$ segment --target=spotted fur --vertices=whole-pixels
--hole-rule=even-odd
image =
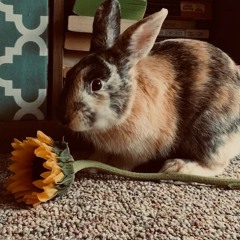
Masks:
[[[208,43],[196,40],[181,39],[167,40],[158,43],[154,43],[167,13],[166,8],[146,18],[133,25],[119,36],[120,25],[119,20],[120,13],[118,0],[107,0],[99,8],[96,15],[98,26],[94,25],[93,51],[69,71],[60,102],[60,114],[61,122],[75,132],[82,132],[83,136],[90,140],[101,153],[102,159],[96,160],[105,161],[116,166],[131,170],[140,165],[152,160],[163,164],[161,171],[166,172],[176,172],[202,175],[206,176],[220,174],[228,164],[230,159],[240,154],[240,76],[235,64],[226,53]],[[92,82],[97,79],[101,80],[101,88],[97,91],[91,91]],[[107,7],[108,13],[104,14]],[[107,158],[105,153],[111,156]]]

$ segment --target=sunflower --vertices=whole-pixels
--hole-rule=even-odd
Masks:
[[[65,192],[74,179],[74,174],[72,166],[73,159],[70,153],[66,142],[63,141],[59,142],[55,142],[49,137],[39,130],[37,133],[37,138],[27,137],[24,141],[20,141],[16,138],[12,144],[13,149],[11,158],[12,162],[8,169],[13,173],[9,178],[7,185],[7,190],[13,193],[18,202],[23,202],[30,205],[36,206],[43,202],[45,202]]]
[[[11,192],[17,200],[19,202],[23,202],[30,205],[36,206],[66,192],[68,188],[74,180],[76,173],[84,169],[94,168],[106,172],[137,180],[150,180],[154,181],[165,180],[172,180],[186,182],[192,182],[215,185],[221,187],[233,189],[240,189],[240,179],[222,178],[196,176],[184,174],[172,173],[142,173],[132,172],[116,168],[103,163],[89,160],[79,160],[75,161],[71,155],[67,143],[63,140],[58,142],[53,140],[42,132],[38,130],[37,134],[37,138],[28,137],[22,142],[16,139],[15,138],[12,144],[13,149],[11,158],[12,163],[8,169],[13,173],[9,178],[7,185],[7,190]]]

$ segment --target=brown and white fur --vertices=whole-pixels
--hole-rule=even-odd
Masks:
[[[120,8],[117,0],[107,0],[97,10],[93,26],[93,37],[91,45],[91,54],[83,58],[69,71],[59,105],[61,122],[73,131],[82,133],[103,155],[101,161],[106,161],[112,165],[130,170],[151,160],[164,163],[161,169],[155,170],[165,172],[175,172],[207,176],[220,174],[228,164],[229,160],[240,154],[240,76],[235,64],[228,55],[219,49],[205,42],[196,40],[182,39],[166,40],[158,43],[154,43],[167,14],[166,9],[149,16],[130,27],[120,36]],[[112,156],[107,160],[105,153]]]

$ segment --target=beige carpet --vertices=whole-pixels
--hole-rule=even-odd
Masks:
[[[131,239],[136,240],[140,239],[155,240],[207,240],[211,239],[230,240],[240,239],[240,190],[229,190],[193,184],[189,185],[177,183],[161,183],[132,181],[105,174],[94,175],[78,174],[75,182],[65,196],[46,203],[34,208],[27,207],[16,203],[12,197],[5,189],[5,182],[8,175],[6,168],[7,162],[6,157],[1,157],[0,172],[0,240],[30,239],[51,240],[99,239],[120,240]],[[226,171],[224,175],[240,178],[240,160],[234,160]]]

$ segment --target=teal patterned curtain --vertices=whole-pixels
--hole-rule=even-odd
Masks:
[[[46,107],[47,77],[48,55],[47,39],[48,21],[48,0],[0,0],[0,121],[37,119],[40,120],[45,119]]]

